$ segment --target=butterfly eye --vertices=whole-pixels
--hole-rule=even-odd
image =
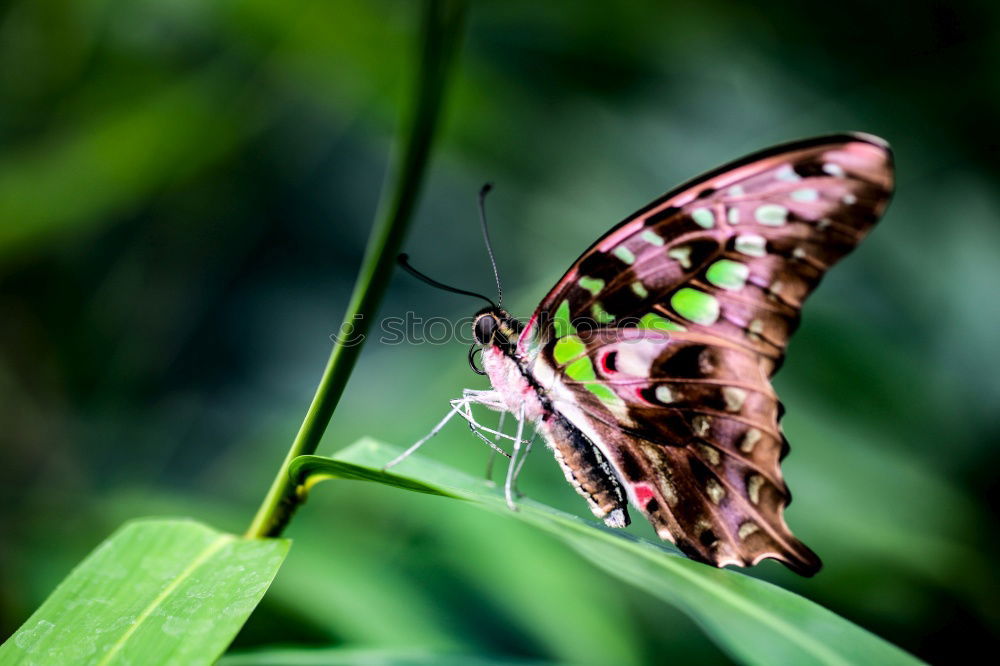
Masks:
[[[497,327],[496,319],[492,316],[487,314],[482,316],[477,319],[474,325],[474,334],[477,341],[481,344],[489,344],[492,340]]]

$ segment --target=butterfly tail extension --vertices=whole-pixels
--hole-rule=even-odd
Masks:
[[[792,536],[791,540],[794,545],[794,550],[790,550],[778,555],[774,555],[768,556],[782,562],[796,573],[805,577],[811,577],[818,573],[822,567],[822,561],[816,553],[802,542]]]

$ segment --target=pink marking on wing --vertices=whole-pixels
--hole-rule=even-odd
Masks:
[[[649,485],[645,483],[639,483],[634,486],[633,490],[637,503],[641,508],[645,508],[646,504],[655,497],[655,493]]]
[[[601,365],[602,371],[606,374],[611,374],[617,371],[614,368],[610,367],[609,361],[609,357],[618,353],[613,349],[602,354],[601,361]]]

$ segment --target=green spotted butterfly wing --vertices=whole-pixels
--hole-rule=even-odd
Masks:
[[[852,134],[818,138],[772,148],[723,167],[675,190],[620,223],[585,252],[542,302],[518,338],[517,351],[556,409],[588,438],[611,463],[632,504],[644,513],[662,538],[673,540],[690,557],[719,566],[752,564],[772,557],[809,576],[820,568],[819,558],[789,532],[781,513],[791,499],[779,466],[789,447],[778,425],[783,410],[769,382],[798,323],[801,306],[828,268],[854,248],[882,215],[893,189],[892,159],[887,144],[874,137]]]

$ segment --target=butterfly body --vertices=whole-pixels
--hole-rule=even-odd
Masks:
[[[790,533],[782,514],[791,498],[779,466],[789,447],[779,424],[783,409],[769,381],[782,362],[787,341],[798,325],[800,307],[830,266],[853,249],[881,216],[892,192],[892,160],[887,144],[872,136],[847,134],[811,139],[769,149],[720,168],[674,190],[621,222],[586,250],[549,293],[524,325],[496,306],[478,312],[473,328],[493,391],[466,393],[466,401],[513,413],[519,420],[517,443],[525,422],[531,422],[555,455],[568,480],[587,501],[593,513],[615,528],[629,524],[628,503],[644,514],[661,538],[675,542],[689,557],[715,565],[752,565],[767,557],[777,559],[803,575],[813,575],[821,566],[819,558]]]
[[[532,373],[529,364],[504,333],[521,329],[520,324],[501,309],[489,309],[476,316],[494,319],[497,325],[489,327],[493,332],[484,335],[481,327],[476,331],[478,340],[483,346],[483,367],[507,411],[516,414],[531,422],[553,453],[567,480],[587,501],[594,515],[603,519],[610,527],[626,527],[629,523],[626,493],[602,451],[564,415],[554,408],[550,399],[553,386],[544,382],[555,377]]]

